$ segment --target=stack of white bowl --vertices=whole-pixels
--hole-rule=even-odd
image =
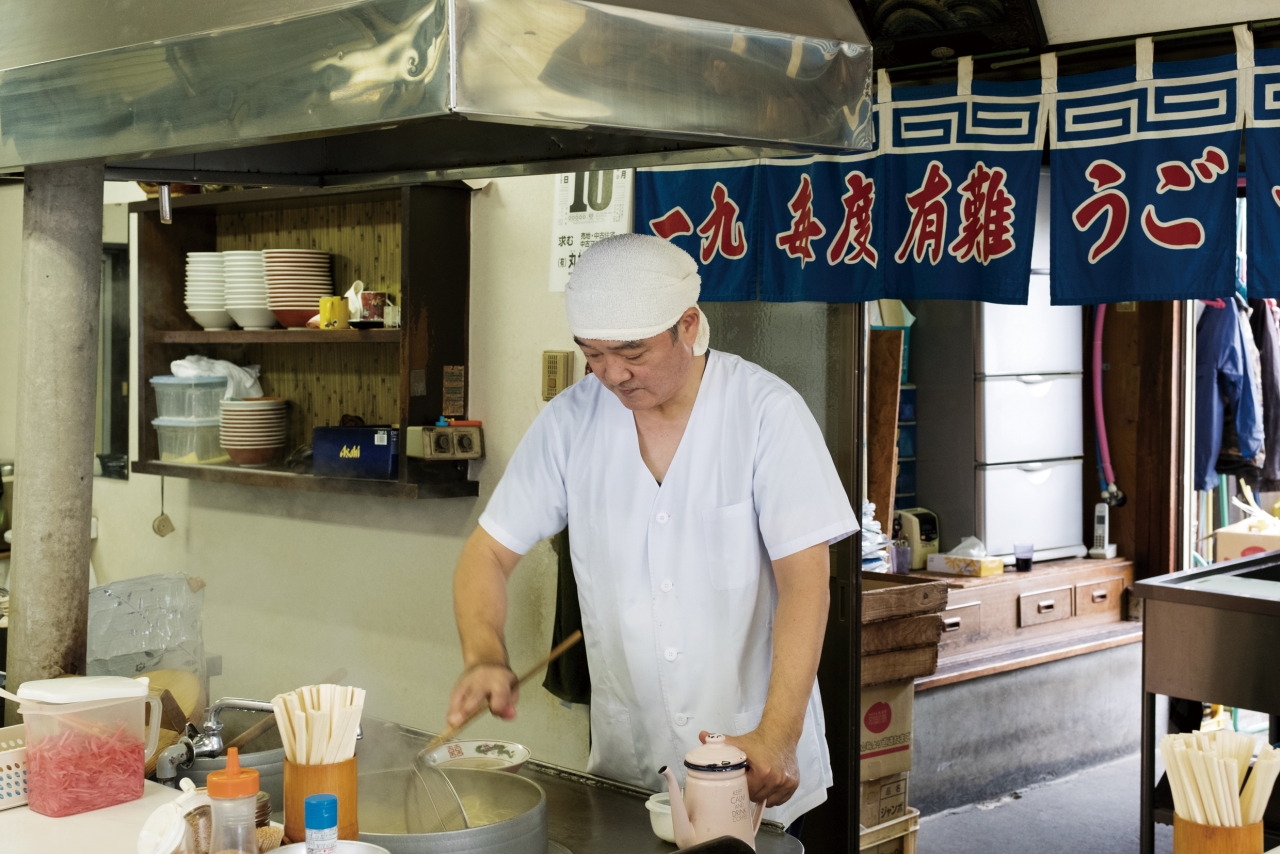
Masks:
[[[219,252],[189,252],[187,256],[185,301],[188,314],[205,330],[225,330],[231,327],[232,319],[225,306],[224,256]]]
[[[229,315],[238,325],[247,330],[261,330],[273,328],[277,323],[268,306],[267,288],[265,276],[265,262],[261,251],[224,251],[225,297],[225,307]]]
[[[225,399],[221,401],[220,431],[221,444],[233,461],[242,466],[264,466],[272,462],[287,443],[287,401],[280,398],[260,398],[245,400],[233,400]]]
[[[318,313],[320,299],[334,295],[329,253],[315,250],[297,249],[269,249],[263,251],[269,308],[284,327],[301,328]]]

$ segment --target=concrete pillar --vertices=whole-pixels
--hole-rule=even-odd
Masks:
[[[29,167],[25,170],[21,286],[23,309],[17,421],[10,615],[7,687],[12,691],[25,681],[85,671],[88,580],[91,552],[90,532],[102,243],[103,165]],[[6,704],[6,722],[16,722],[13,704]]]

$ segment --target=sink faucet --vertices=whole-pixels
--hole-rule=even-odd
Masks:
[[[184,734],[179,741],[160,753],[156,765],[156,778],[159,783],[176,788],[178,772],[182,769],[189,768],[196,757],[211,758],[221,755],[225,747],[222,736],[223,724],[220,717],[224,710],[229,708],[267,713],[274,713],[274,707],[267,702],[241,698],[224,697],[209,705],[205,710],[200,730],[188,721]]]
[[[189,768],[196,758],[211,758],[220,756],[226,750],[222,736],[223,724],[220,716],[225,709],[233,709],[274,714],[275,710],[272,703],[244,698],[224,697],[209,705],[205,710],[200,729],[187,722],[185,733],[178,742],[161,752],[157,760],[156,777],[158,782],[174,788],[179,770]],[[357,726],[356,740],[362,739],[362,726]]]
[[[274,708],[271,703],[249,699],[229,697],[224,697],[206,707],[202,722],[202,732],[192,738],[194,757],[215,757],[222,754],[225,746],[222,737],[223,725],[221,719],[222,713],[226,708],[274,714]]]

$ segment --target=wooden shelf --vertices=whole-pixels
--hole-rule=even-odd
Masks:
[[[400,343],[401,334],[400,329],[374,329],[364,330],[273,329],[256,331],[241,330],[209,331],[204,330],[152,331],[153,338],[164,344],[247,344],[254,343],[287,344],[321,343],[326,344],[349,343]]]
[[[479,494],[479,483],[472,481],[456,481],[437,483],[421,483],[298,475],[279,468],[241,468],[233,466],[199,465],[150,461],[134,461],[132,465],[132,472],[214,482],[322,493],[364,495],[380,497],[406,499],[473,497]]]
[[[917,692],[982,677],[1047,663],[1142,641],[1142,622],[1122,621],[1065,632],[1033,641],[1019,640],[995,647],[949,656],[940,656],[936,673],[916,679],[915,688]]]

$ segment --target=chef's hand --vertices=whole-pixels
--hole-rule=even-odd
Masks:
[[[478,664],[467,669],[456,683],[451,696],[447,720],[449,726],[460,726],[474,713],[487,705],[494,716],[507,720],[513,720],[516,716],[515,705],[518,699],[518,688],[512,684],[517,680],[515,674],[506,666],[498,664]]]
[[[771,807],[785,803],[792,797],[799,785],[799,775],[795,741],[772,734],[761,727],[740,736],[725,736],[725,743],[741,749],[747,756],[747,782],[751,801]],[[709,733],[703,730],[699,735],[700,740],[705,743]]]

